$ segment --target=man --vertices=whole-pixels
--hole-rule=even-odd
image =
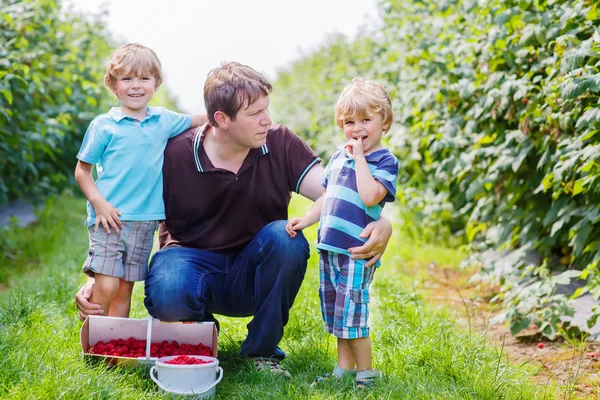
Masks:
[[[278,346],[289,317],[289,312],[303,280],[309,255],[309,245],[301,232],[292,240],[285,231],[288,204],[293,190],[314,201],[324,192],[320,182],[323,171],[316,154],[287,127],[272,124],[269,114],[269,95],[272,88],[265,78],[250,67],[233,62],[211,70],[205,84],[204,95],[209,124],[196,129],[191,129],[168,142],[163,169],[166,221],[160,227],[160,250],[152,258],[146,284],[145,304],[151,316],[168,321],[214,321],[213,313],[236,317],[253,316],[241,353],[252,358],[258,368],[289,376],[278,362],[286,356]],[[368,225],[363,234],[370,239],[362,246],[351,250],[356,258],[371,258],[369,265],[374,264],[380,257],[391,235],[391,225],[387,219]],[[90,279],[75,296],[80,318],[101,312],[100,307],[87,302],[94,286]]]

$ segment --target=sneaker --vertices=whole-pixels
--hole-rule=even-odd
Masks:
[[[271,374],[284,376],[289,379],[291,378],[291,374],[276,360],[267,358],[255,357],[251,359],[254,363],[255,367],[258,371],[266,371],[271,373]]]
[[[356,373],[356,389],[367,389],[371,388],[375,385],[377,380],[380,376],[379,370],[374,369],[368,370],[360,371]]]
[[[311,384],[312,389],[313,388],[322,383],[332,381],[336,379],[341,379],[345,376],[354,375],[356,371],[352,370],[346,370],[336,365],[332,373],[326,373],[323,375],[316,377]]]
[[[337,377],[336,376],[329,373],[325,373],[324,375],[317,376],[313,381],[310,386],[312,387],[310,388],[314,388],[320,384],[330,381],[333,379],[337,379]]]

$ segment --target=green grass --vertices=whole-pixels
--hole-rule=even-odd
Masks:
[[[307,275],[293,309],[281,346],[289,356],[284,363],[294,376],[291,381],[255,372],[248,362],[238,357],[239,346],[245,335],[245,326],[249,320],[220,317],[219,358],[224,369],[224,378],[217,388],[218,397],[225,399],[347,399],[354,398],[385,399],[527,399],[542,398],[543,390],[527,381],[527,371],[506,364],[501,349],[486,348],[482,336],[465,334],[455,323],[452,311],[430,306],[413,288],[414,275],[406,273],[406,265],[421,266],[433,261],[450,266],[457,266],[462,255],[454,250],[430,245],[420,245],[402,236],[402,227],[398,224],[382,265],[376,274],[372,294],[372,333],[375,366],[385,374],[380,384],[371,391],[356,392],[351,381],[332,382],[315,389],[309,387],[315,376],[333,369],[336,355],[334,338],[324,333],[318,303],[318,262],[314,246]],[[0,292],[0,398],[17,399],[114,399],[165,398],[148,376],[148,367],[110,368],[99,362],[85,362],[81,355],[78,336],[81,324],[76,317],[73,296],[85,279],[79,270],[87,249],[86,229],[83,225],[84,200],[63,196],[42,216],[38,226],[15,233],[25,248],[11,258],[0,258],[0,268],[8,277],[9,288]],[[135,291],[132,317],[144,319],[143,286],[138,284]],[[309,202],[294,199],[292,215],[304,213]],[[307,232],[313,246],[315,239],[315,228]]]

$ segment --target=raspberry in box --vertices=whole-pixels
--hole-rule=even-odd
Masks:
[[[159,357],[150,357],[150,346],[152,342],[176,341],[180,344],[185,343],[195,345],[202,343],[211,349],[212,357],[217,357],[218,347],[217,329],[213,322],[191,323],[169,323],[154,319],[150,316],[146,319],[141,319],[95,316],[89,316],[83,324],[80,334],[81,345],[84,356],[106,358],[122,366],[133,366],[139,363],[153,364]],[[107,342],[114,339],[128,339],[132,337],[139,340],[147,340],[146,356],[137,358],[89,354],[88,352],[91,347],[100,341]]]

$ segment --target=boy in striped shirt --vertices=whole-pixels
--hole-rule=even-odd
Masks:
[[[391,100],[386,90],[379,83],[355,78],[344,90],[337,102],[335,112],[337,125],[342,128],[348,142],[333,155],[326,169],[324,182],[325,194],[317,200],[305,216],[290,219],[285,229],[292,238],[299,231],[319,221],[318,248],[320,252],[320,290],[321,308],[327,331],[337,337],[338,362],[332,374],[338,378],[356,372],[357,387],[371,386],[380,373],[372,367],[372,355],[368,321],[369,288],[376,268],[364,266],[368,260],[353,260],[348,249],[363,244],[366,240],[359,236],[367,224],[379,218],[384,204],[395,201],[398,161],[381,143],[381,136],[390,129],[393,118]]]

